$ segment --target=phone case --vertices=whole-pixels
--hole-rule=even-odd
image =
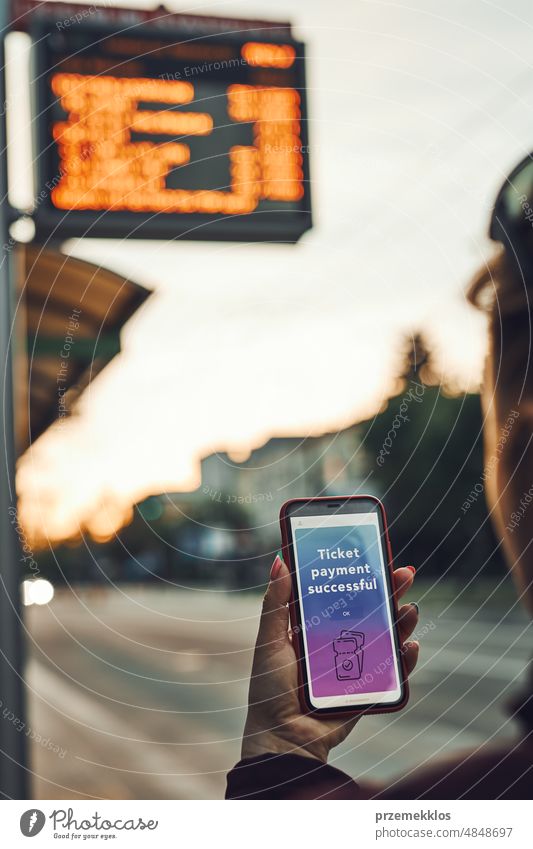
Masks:
[[[348,716],[391,713],[403,709],[409,700],[409,685],[403,656],[399,652],[399,667],[401,671],[404,695],[400,702],[389,706],[385,705],[363,708],[316,708],[308,701],[302,638],[295,571],[290,548],[288,525],[287,508],[291,505],[299,503],[330,502],[337,500],[344,502],[348,500],[370,500],[377,504],[381,514],[386,544],[387,564],[391,585],[393,587],[393,561],[385,510],[381,501],[374,496],[366,495],[344,497],[317,497],[290,499],[280,507],[280,522],[283,558],[290,570],[292,582],[292,592],[289,604],[290,620],[292,629],[298,628],[298,638],[292,641],[297,655],[298,673],[298,692],[301,705],[304,712],[324,716]],[[396,595],[392,594],[392,610],[398,645],[402,646],[398,629],[398,609]]]

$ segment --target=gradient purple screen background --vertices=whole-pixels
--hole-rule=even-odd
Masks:
[[[320,697],[390,691],[399,688],[394,663],[394,642],[389,630],[387,612],[387,590],[380,563],[380,541],[378,529],[374,524],[332,527],[307,528],[294,528],[294,541],[297,549],[303,611],[303,625],[306,634],[313,695]],[[346,629],[364,633],[362,675],[356,678],[357,658],[350,652],[337,658],[339,664],[345,659],[353,665],[347,673],[350,677],[340,681],[337,675],[333,644]],[[355,592],[327,592],[308,594],[308,586],[323,588],[327,585],[359,582],[362,577],[370,582],[376,578],[377,589],[366,589]],[[311,579],[311,570],[339,566],[364,565],[369,565],[369,573]],[[319,559],[318,549],[335,550],[338,546],[343,550],[358,549],[360,556],[338,560]],[[351,646],[343,641],[343,648]]]

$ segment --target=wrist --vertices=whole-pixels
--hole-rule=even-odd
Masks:
[[[329,750],[320,739],[311,741],[300,741],[291,733],[286,734],[279,730],[267,730],[254,728],[251,724],[247,723],[244,732],[241,753],[242,760],[269,754],[274,755],[292,754],[311,758],[326,763],[328,756]]]

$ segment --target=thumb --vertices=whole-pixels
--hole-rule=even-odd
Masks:
[[[258,645],[264,645],[287,636],[289,620],[289,611],[287,606],[291,593],[291,580],[288,568],[278,555],[272,566],[269,584],[263,602],[258,638]]]

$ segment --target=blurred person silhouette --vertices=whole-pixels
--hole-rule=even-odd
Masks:
[[[287,567],[278,556],[272,567],[269,585],[264,599],[251,676],[248,712],[242,744],[242,760],[229,772],[226,798],[265,799],[367,799],[529,799],[533,777],[533,673],[531,662],[525,687],[507,704],[508,714],[516,719],[516,739],[496,746],[488,741],[472,750],[460,752],[392,779],[384,786],[356,782],[343,772],[327,764],[329,751],[345,739],[362,717],[319,719],[300,710],[296,657],[290,640],[288,607],[292,581]],[[533,375],[532,352],[533,246],[533,154],[529,154],[508,176],[498,195],[492,213],[489,236],[500,245],[491,260],[477,273],[468,290],[469,301],[489,315],[489,345],[482,393],[485,462],[491,473],[486,475],[486,495],[489,511],[520,599],[529,615],[533,616],[533,508],[527,513],[533,494]],[[405,604],[399,608],[401,637],[406,670],[411,673],[417,662],[419,647],[417,640],[409,640],[418,620],[417,604]],[[411,589],[415,572],[413,567],[395,569],[395,589],[398,599]],[[514,422],[505,440],[500,439],[511,414]]]

